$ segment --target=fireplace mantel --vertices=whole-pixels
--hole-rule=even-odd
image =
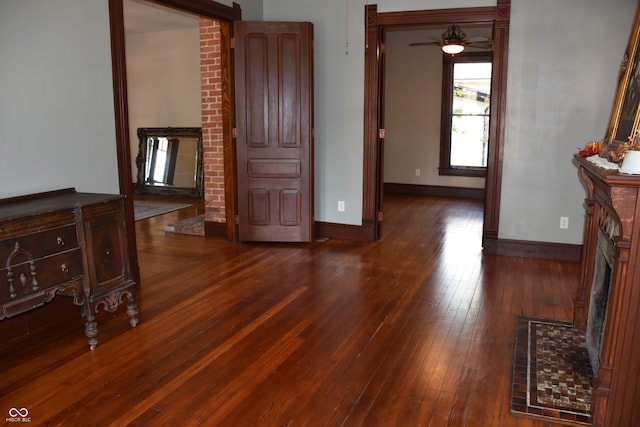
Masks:
[[[594,426],[610,426],[635,425],[640,418],[640,199],[640,176],[623,175],[616,171],[599,167],[576,155],[574,161],[578,165],[582,181],[586,187],[585,216],[580,281],[574,307],[574,326],[584,331],[588,322],[589,302],[598,252],[598,235],[605,235],[611,240],[615,249],[614,263],[612,267],[606,316],[599,355],[599,365],[594,385],[592,408]]]

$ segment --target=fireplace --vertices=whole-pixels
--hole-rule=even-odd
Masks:
[[[590,294],[588,316],[585,334],[586,344],[594,374],[596,377],[599,366],[599,359],[603,332],[606,319],[606,314],[612,275],[612,271],[615,261],[615,246],[612,240],[604,233],[602,229],[599,229],[594,267],[594,271]]]
[[[587,193],[585,200],[585,218],[582,249],[581,270],[574,307],[574,327],[584,332],[595,378],[593,385],[591,412],[594,426],[601,427],[636,425],[640,417],[640,314],[640,175],[633,176],[621,174],[617,170],[598,167],[587,159],[575,155],[574,160],[579,168],[581,178]]]

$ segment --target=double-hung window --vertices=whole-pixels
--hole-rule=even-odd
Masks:
[[[492,60],[491,53],[479,52],[471,52],[453,56],[444,55],[443,64],[442,109],[440,164],[439,175],[479,176],[485,176],[486,172],[488,148],[490,143],[489,132],[491,78]]]

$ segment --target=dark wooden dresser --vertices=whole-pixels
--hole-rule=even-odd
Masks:
[[[81,193],[71,189],[29,195],[0,200],[0,320],[7,319],[44,305],[58,295],[70,297],[85,319],[85,333],[88,339],[90,349],[94,350],[98,342],[95,314],[101,309],[114,313],[126,297],[129,320],[132,327],[138,324],[138,310],[135,298],[136,283],[133,279],[127,248],[127,233],[124,212],[124,195]]]

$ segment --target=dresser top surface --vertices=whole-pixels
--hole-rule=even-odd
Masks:
[[[0,199],[0,222],[9,221],[27,216],[43,215],[53,212],[64,210],[72,210],[77,207],[106,203],[115,200],[122,199],[124,196],[117,194],[83,193],[71,189],[53,192],[30,195],[7,199]]]

